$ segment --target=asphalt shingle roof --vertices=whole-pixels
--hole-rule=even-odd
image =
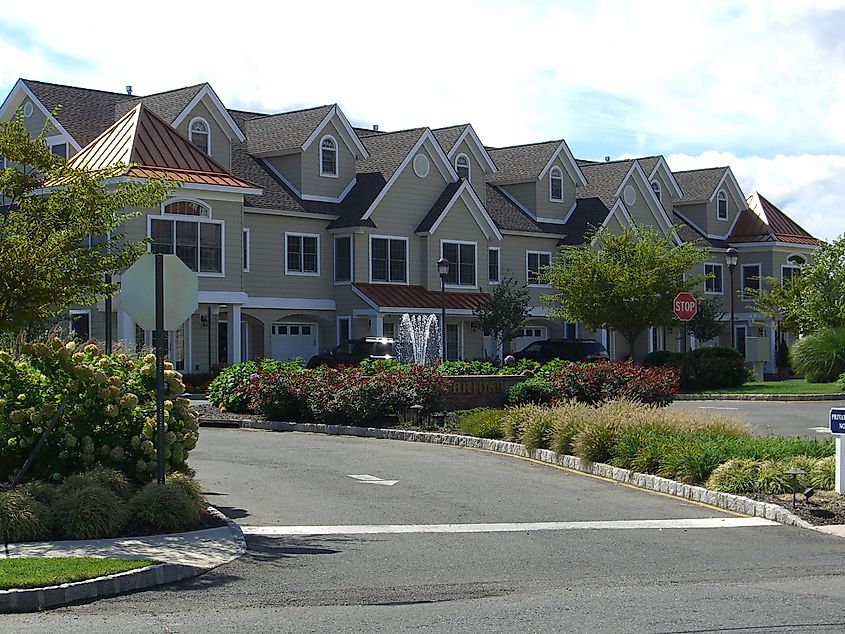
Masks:
[[[536,180],[539,175],[561,143],[560,140],[501,148],[486,148],[499,171],[489,177],[489,181],[495,184]]]
[[[577,161],[587,181],[587,186],[576,189],[576,199],[596,198],[606,206],[608,213],[616,202],[617,198],[616,194],[624,179],[634,164],[634,159],[606,162],[587,162]]]
[[[455,144],[460,136],[468,126],[470,124],[462,124],[448,127],[433,129],[432,132],[446,154],[448,154]]]
[[[114,110],[115,119],[119,118],[137,104],[142,103],[164,121],[170,124],[183,112],[190,102],[205,85],[204,83],[145,96],[132,96],[116,104]]]
[[[542,232],[540,225],[517,205],[496,186],[488,183],[485,188],[486,194],[486,200],[485,205],[489,214],[500,230],[522,231],[529,232]]]
[[[675,171],[673,174],[683,193],[683,197],[676,202],[676,204],[682,204],[701,201],[710,199],[719,183],[725,174],[727,167],[716,167],[703,169],[683,171]]]
[[[422,232],[429,231],[434,223],[440,216],[449,202],[462,184],[463,180],[461,180],[448,184],[416,229],[416,232]]]
[[[264,154],[274,152],[284,152],[298,150],[335,105],[331,104],[308,109],[251,118],[244,122],[244,132],[247,138],[247,149],[252,154]]]

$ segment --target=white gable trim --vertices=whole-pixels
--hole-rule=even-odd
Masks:
[[[672,223],[665,211],[656,194],[652,188],[650,182],[642,168],[637,161],[634,161],[632,166],[629,171],[623,179],[619,187],[615,193],[615,197],[618,199],[631,179],[637,182],[644,198],[658,223],[666,234],[671,232]],[[679,238],[675,236],[675,242]]]
[[[19,79],[5,100],[0,108],[0,119],[5,120],[11,105],[22,92],[31,102],[36,105],[49,122],[77,152],[82,149],[79,144],[56,119],[46,108],[43,104],[26,85],[22,79]]]
[[[496,166],[486,149],[481,142],[471,125],[467,124],[464,130],[452,147],[447,152],[448,159],[453,159],[457,149],[463,141],[469,139],[473,143],[467,143],[476,160],[483,165],[486,165],[486,173],[495,173],[498,171]]]
[[[270,162],[263,159],[259,159],[264,165],[266,167],[271,170],[276,177],[277,177],[295,193],[297,197],[302,198],[302,194],[289,180],[285,178],[283,174],[276,169]]]
[[[612,218],[617,217],[622,225],[626,223],[630,226],[634,226],[634,222],[621,200],[618,199],[601,224],[601,228],[607,228]],[[590,243],[590,247],[595,246],[598,236],[595,236]]]
[[[542,180],[551,168],[556,158],[562,154],[566,160],[562,161],[567,172],[575,182],[577,186],[586,186],[587,182],[584,176],[567,145],[564,139],[560,144],[553,154],[537,178],[537,180]]]
[[[707,202],[712,202],[718,194],[719,191],[723,189],[727,180],[729,187],[726,189],[730,190],[730,194],[740,209],[741,210],[747,206],[744,195],[729,166],[727,167],[722,177],[709,198]]]
[[[352,291],[356,295],[372,308],[377,311],[378,311],[382,308],[368,297],[368,296],[355,286],[354,282],[351,286]]]
[[[335,104],[316,128],[312,132],[301,147],[301,151],[306,151],[321,134],[324,129],[333,118],[337,117],[341,124],[339,131],[349,149],[351,150],[356,159],[360,160],[368,158],[369,154],[340,108]]]
[[[658,171],[660,171],[665,180],[669,183],[675,195],[675,198],[679,199],[683,197],[683,193],[673,174],[669,168],[664,158],[660,156],[657,164],[648,177],[649,183],[653,180]]]
[[[573,203],[566,215],[565,215],[561,224],[566,224],[572,215],[575,211],[577,206],[577,200],[573,202]]]
[[[306,200],[320,202],[339,203],[343,201],[343,200],[357,183],[357,177],[354,177],[347,186],[337,197],[319,196],[315,195],[301,194],[301,199]]]
[[[222,102],[208,83],[206,83],[178,116],[174,120],[171,125],[174,129],[184,120],[197,104],[201,101],[203,97],[208,97],[211,102],[215,107],[210,112],[224,131],[227,129],[241,142],[245,142],[246,138],[229,113]],[[227,134],[231,140],[231,135]]]
[[[327,214],[320,214],[309,212],[302,212],[290,210],[279,210],[259,208],[248,207],[244,206],[244,213],[258,214],[289,217],[315,219],[319,220],[328,221],[336,220],[340,216]]]
[[[431,148],[430,152],[438,169],[448,182],[458,181],[458,175],[448,158],[443,151],[430,129],[426,128],[420,138],[408,153],[390,179],[364,214],[360,220],[368,220],[374,211],[420,149],[427,140]]]
[[[503,238],[502,235],[471,186],[464,180],[461,185],[427,232],[428,235],[433,235],[453,206],[456,201],[460,198],[464,200],[472,216],[484,235],[489,240],[495,236],[500,242]]]
[[[502,187],[498,187],[498,190],[516,206],[521,210],[527,214],[531,219],[537,220],[537,218],[533,212],[526,207]]]

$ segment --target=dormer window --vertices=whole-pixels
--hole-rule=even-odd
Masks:
[[[722,220],[727,220],[728,218],[727,196],[724,190],[720,190],[717,196],[717,219]]]
[[[562,172],[560,168],[554,166],[550,173],[550,201],[555,202],[563,202],[563,186]]]
[[[322,140],[320,146],[320,176],[337,177],[338,173],[337,150],[337,144],[334,138],[326,136]]]
[[[655,181],[651,182],[651,187],[655,194],[658,200],[662,202],[662,193],[661,188],[659,182]]]
[[[455,168],[457,173],[460,178],[468,180],[470,179],[470,164],[468,159],[466,155],[461,154],[456,157]]]
[[[207,154],[210,154],[210,135],[208,123],[203,118],[196,118],[191,121],[189,128],[189,140],[197,147]]]

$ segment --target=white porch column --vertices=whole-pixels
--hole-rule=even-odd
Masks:
[[[123,346],[126,351],[134,351],[135,347],[135,323],[131,316],[124,310],[119,310],[117,316],[117,339]]]
[[[379,337],[383,336],[384,318],[382,314],[377,314],[370,318],[370,331],[371,329],[370,335],[375,337]]]
[[[770,373],[778,373],[776,354],[777,334],[774,326],[768,326],[769,348],[770,348],[768,361],[766,365],[767,369],[766,371]]]
[[[227,321],[228,321],[227,329],[228,341],[228,357],[227,362],[231,365],[241,362],[241,329],[240,325],[241,319],[241,305],[232,303],[228,307]]]

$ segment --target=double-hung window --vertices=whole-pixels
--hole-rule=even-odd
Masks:
[[[447,285],[476,287],[476,244],[468,242],[456,242],[442,241],[441,246],[442,257],[448,260],[450,264],[448,273],[445,280]]]
[[[705,263],[704,266],[704,275],[713,276],[705,280],[705,293],[716,294],[723,294],[723,268],[721,264]]]
[[[347,283],[352,281],[352,236],[338,236],[334,238],[334,259],[335,283]]]
[[[741,274],[741,278],[742,300],[749,300],[754,298],[754,291],[759,291],[761,287],[760,282],[761,275],[760,264],[748,264],[742,265]],[[752,292],[746,292],[750,290]]]
[[[326,136],[321,140],[320,149],[320,176],[338,177],[338,165],[337,144],[334,138]]]
[[[312,234],[285,233],[286,253],[286,274],[303,275],[319,275],[319,236]]]
[[[189,128],[189,140],[197,147],[207,154],[210,154],[210,133],[208,124],[203,118],[196,118],[191,121]]]
[[[371,253],[371,281],[378,282],[384,282],[407,283],[407,249],[408,245],[407,238],[371,237],[370,247]]]
[[[560,168],[554,167],[550,172],[550,181],[549,185],[550,189],[550,201],[555,202],[563,202],[563,185],[562,172]]]
[[[717,197],[717,218],[720,220],[728,220],[727,196],[724,190],[719,190]]]
[[[498,247],[488,248],[488,280],[491,284],[500,282],[500,250]]]
[[[547,252],[542,252],[526,251],[526,257],[527,273],[526,277],[528,285],[534,286],[543,284],[540,279],[540,275],[545,267],[549,265],[551,261],[551,253]]]
[[[158,217],[149,216],[149,236],[151,240],[150,251],[154,253],[175,254],[193,271],[203,274],[223,274],[223,222],[211,220],[209,208],[199,202],[188,200],[177,200],[164,205],[162,215]]]

